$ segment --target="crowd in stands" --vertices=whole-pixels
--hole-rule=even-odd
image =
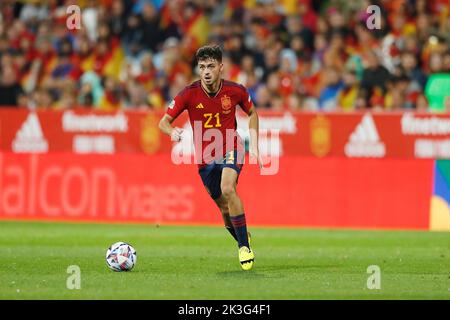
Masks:
[[[83,0],[76,1],[56,0],[41,1],[33,0],[18,1],[0,0],[0,105],[24,107],[61,109],[79,107],[103,110],[130,109],[148,109],[163,110],[173,97],[185,86],[198,78],[194,56],[198,47],[205,44],[219,44],[224,50],[224,78],[243,84],[247,87],[255,105],[260,109],[283,110],[409,110],[428,111],[429,101],[426,92],[430,77],[435,74],[450,74],[450,5],[448,0],[388,0],[384,1],[310,0]],[[67,12],[67,8],[74,4],[80,7],[81,27],[70,30],[67,21],[76,18],[76,11]],[[379,7],[379,19],[366,9],[372,5]],[[442,102],[450,113],[450,86],[449,97]],[[372,29],[373,23],[379,23],[379,28]]]

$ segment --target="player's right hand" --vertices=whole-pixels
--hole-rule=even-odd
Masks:
[[[181,141],[183,129],[175,127],[172,131],[170,137],[171,135],[171,141],[175,141],[176,142]]]

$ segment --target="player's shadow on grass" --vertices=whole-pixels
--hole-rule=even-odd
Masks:
[[[302,267],[300,266],[286,265],[288,266],[268,266],[254,267],[254,269],[247,271],[238,270],[234,271],[229,271],[217,272],[217,276],[224,278],[232,278],[241,277],[246,279],[250,279],[255,278],[253,279],[268,278],[282,278],[286,277],[285,271],[290,271],[290,275],[292,271],[301,271]]]

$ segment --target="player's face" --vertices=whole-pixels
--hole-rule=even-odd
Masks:
[[[206,59],[208,60],[203,60],[198,62],[198,67],[200,72],[200,76],[203,83],[207,86],[211,86],[217,83],[220,79],[220,74],[223,68],[223,64],[218,62],[217,60],[211,59]]]

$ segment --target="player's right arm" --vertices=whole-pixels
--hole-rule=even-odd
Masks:
[[[183,129],[177,127],[173,127],[171,122],[175,121],[173,117],[167,114],[165,114],[162,118],[159,123],[159,127],[162,132],[170,136],[172,141],[180,141],[183,130]]]
[[[176,96],[171,102],[168,107],[166,113],[162,118],[159,123],[159,127],[162,132],[170,136],[172,141],[180,141],[183,129],[177,127],[173,127],[172,123],[178,116],[186,107],[186,90],[184,90]]]

